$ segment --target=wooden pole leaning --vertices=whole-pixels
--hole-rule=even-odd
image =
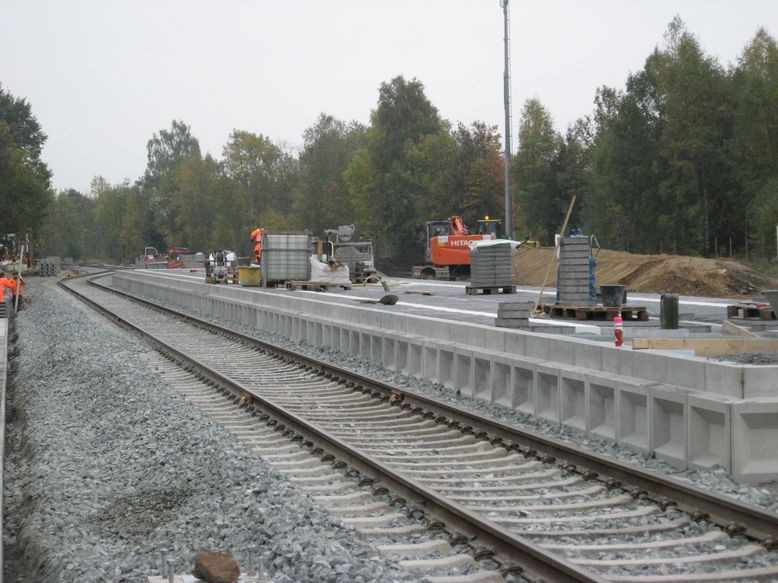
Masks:
[[[558,241],[555,242],[555,246],[554,255],[551,261],[549,261],[542,285],[537,299],[533,307],[533,313],[537,314],[542,312],[543,298],[544,289],[548,280],[550,273],[552,267],[555,263],[561,239],[564,235],[577,197],[574,195],[569,206],[564,222],[560,231],[561,235]]]

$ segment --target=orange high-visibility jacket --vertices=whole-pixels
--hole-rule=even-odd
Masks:
[[[264,231],[261,227],[255,229],[251,234],[251,240],[256,242],[254,249],[255,257],[259,260],[261,256],[262,244],[262,236]]]
[[[5,286],[11,289],[12,295],[14,296],[18,295],[22,297],[24,296],[24,291],[25,285],[24,281],[17,276],[11,278]]]
[[[4,298],[6,289],[12,290],[15,290],[16,284],[10,279],[4,276],[0,276],[0,299]]]

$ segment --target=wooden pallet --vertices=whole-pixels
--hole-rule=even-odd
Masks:
[[[338,287],[349,287],[344,284],[337,283],[310,281],[286,281],[284,285],[289,290],[323,291]]]
[[[574,306],[552,305],[539,306],[551,317],[554,318],[584,320],[593,320],[612,321],[617,314],[621,313],[622,317],[624,321],[649,321],[649,315],[646,307],[632,306],[612,307],[598,306]]]
[[[477,295],[481,293],[487,295],[500,293],[507,294],[516,294],[516,285],[511,285],[509,286],[483,286],[485,287],[468,286],[464,287],[467,295]]]
[[[777,319],[776,315],[770,306],[766,304],[746,303],[741,304],[727,306],[727,318],[734,318],[764,320],[770,320]]]

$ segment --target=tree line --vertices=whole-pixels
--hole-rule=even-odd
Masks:
[[[778,222],[778,45],[764,29],[759,30],[740,55],[736,65],[725,68],[703,50],[678,17],[670,23],[663,43],[648,57],[642,70],[630,75],[623,90],[602,86],[597,90],[594,113],[573,123],[563,137],[554,131],[549,113],[536,99],[525,103],[519,130],[520,149],[512,165],[523,213],[519,218],[525,228],[546,238],[557,229],[568,202],[574,193],[581,202],[573,213],[573,224],[580,224],[608,247],[644,253],[661,251],[704,256],[733,252],[774,257]]]
[[[455,125],[442,118],[425,94],[422,82],[398,77],[382,84],[368,125],[338,120],[324,113],[304,132],[302,148],[296,153],[262,135],[235,129],[217,158],[202,151],[190,127],[180,120],[154,134],[147,144],[147,166],[143,177],[116,185],[95,177],[87,194],[71,190],[51,194],[49,172],[39,157],[45,137],[26,103],[0,90],[0,233],[29,228],[42,235],[44,253],[77,258],[131,259],[149,245],[162,249],[175,245],[205,251],[223,247],[249,254],[248,232],[260,225],[267,229],[306,229],[317,235],[340,224],[356,224],[359,236],[372,238],[381,259],[410,261],[422,255],[424,222],[457,214],[471,222],[484,215],[504,215],[504,159],[498,128],[479,121]],[[597,236],[601,246],[639,252],[671,252],[707,256],[729,253],[766,257],[774,256],[778,221],[778,44],[765,30],[759,30],[733,65],[723,66],[705,51],[677,17],[640,71],[630,74],[623,89],[601,86],[595,95],[593,112],[571,124],[563,135],[555,130],[551,114],[537,98],[522,105],[516,154],[510,165],[516,235],[552,242],[573,195],[577,197],[571,224]]]

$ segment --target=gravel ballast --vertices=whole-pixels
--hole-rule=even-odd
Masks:
[[[248,549],[256,548],[275,569],[274,581],[395,581],[409,578],[400,573],[396,563],[382,557],[285,480],[161,380],[138,356],[151,350],[140,338],[116,327],[46,281],[28,284],[28,305],[15,319],[17,355],[11,359],[11,381],[8,388],[9,417],[6,435],[5,511],[6,581],[145,582],[148,575],[159,572],[160,550],[175,561],[178,572],[191,572],[194,554],[202,548],[231,553],[245,566]]]

